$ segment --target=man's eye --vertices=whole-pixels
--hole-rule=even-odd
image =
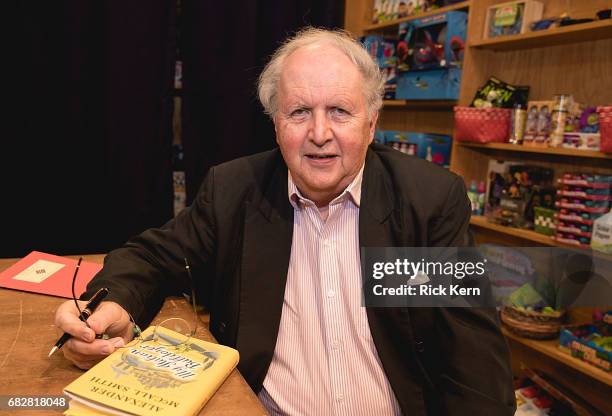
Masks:
[[[332,113],[335,115],[342,115],[342,116],[350,114],[349,113],[349,112],[342,108],[338,107],[334,107],[333,109],[332,107]]]
[[[294,110],[289,114],[293,117],[299,117],[303,116],[307,114],[307,110],[303,108],[301,108],[299,109]]]

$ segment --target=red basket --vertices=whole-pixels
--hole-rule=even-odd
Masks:
[[[493,142],[507,142],[509,135],[509,131],[511,116],[511,110],[498,108],[481,108],[454,106],[455,127],[454,138],[460,141],[467,141],[484,143]]]
[[[612,153],[612,106],[602,106],[597,108],[597,111],[599,115],[600,133],[600,148],[602,152],[608,152]]]

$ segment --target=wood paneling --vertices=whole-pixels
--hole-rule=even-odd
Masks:
[[[454,122],[453,113],[450,111],[437,111],[433,109],[429,111],[405,109],[401,107],[391,107],[383,110],[379,117],[378,127],[385,130],[398,130],[422,132],[452,135]]]

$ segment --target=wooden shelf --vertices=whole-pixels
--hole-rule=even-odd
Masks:
[[[392,28],[400,24],[401,23],[411,21],[438,14],[451,11],[461,10],[469,8],[470,1],[465,1],[463,2],[429,11],[409,16],[404,18],[387,21],[381,23],[368,25],[365,26],[364,31],[369,32],[383,29]]]
[[[420,110],[436,110],[441,111],[452,110],[457,104],[457,100],[383,100],[383,108],[411,109]]]
[[[521,50],[553,46],[604,39],[612,38],[612,19],[607,19],[592,22],[561,27],[515,35],[511,35],[489,39],[469,42],[469,46],[480,49],[485,49],[499,51]]]
[[[504,226],[486,221],[488,220],[483,216],[475,216],[473,215],[470,220],[470,224],[479,227],[484,228],[530,241],[532,241],[542,245],[553,246],[559,246],[559,244],[550,237],[542,234],[537,233],[534,231]]]
[[[502,331],[506,337],[541,353],[558,361],[563,364],[568,366],[585,374],[592,378],[612,387],[612,373],[608,373],[596,367],[578,359],[565,352],[559,348],[559,339],[542,341],[529,339],[521,337],[511,332],[504,327]]]
[[[458,145],[473,148],[487,150],[500,150],[516,152],[535,153],[542,154],[555,155],[569,157],[579,157],[605,159],[612,159],[612,154],[595,151],[564,148],[542,147],[534,147],[510,144],[511,143],[490,143],[484,144],[472,142],[458,142]]]

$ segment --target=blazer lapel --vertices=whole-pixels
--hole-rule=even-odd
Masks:
[[[237,346],[241,353],[240,367],[242,374],[252,375],[249,384],[259,390],[272,358],[278,333],[283,304],[286,280],[291,251],[293,227],[293,209],[287,197],[287,168],[280,160],[267,188],[259,201],[247,202],[244,229],[244,238],[241,277],[239,326],[237,340]]]

